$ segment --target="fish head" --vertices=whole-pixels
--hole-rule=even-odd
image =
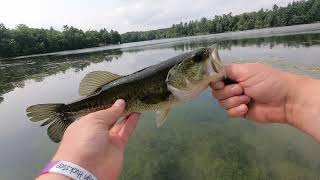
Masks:
[[[207,88],[211,82],[215,82],[221,80],[225,78],[225,73],[224,68],[222,64],[216,47],[211,47],[209,48],[203,48],[196,50],[193,54],[171,68],[167,76],[166,82],[168,88],[173,94],[176,98],[183,101],[191,99],[200,94],[200,92]]]

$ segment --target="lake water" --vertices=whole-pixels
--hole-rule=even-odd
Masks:
[[[192,101],[176,107],[171,111],[168,121],[160,129],[156,128],[154,113],[144,113],[136,130],[126,149],[124,167],[121,179],[125,180],[130,179],[217,179],[221,180],[240,179],[320,179],[320,144],[308,136],[291,127],[284,125],[260,125],[240,119],[229,119],[225,112],[211,96],[208,90]],[[171,57],[196,48],[212,45],[216,40],[210,38],[170,43],[161,43],[142,47],[118,48],[89,53],[52,56],[0,61],[0,175],[0,179],[31,179],[37,176],[42,167],[49,161],[57,148],[57,144],[52,143],[46,135],[46,128],[40,128],[39,124],[31,123],[26,116],[25,109],[32,104],[73,101],[78,98],[78,86],[81,79],[89,72],[97,70],[105,70],[124,75],[129,74],[148,66],[156,64]],[[262,62],[292,72],[320,78],[320,32],[312,34],[306,34],[245,40],[223,41],[218,42],[220,49],[220,55],[224,63]]]

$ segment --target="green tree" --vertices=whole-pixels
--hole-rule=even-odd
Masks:
[[[117,31],[111,30],[110,32],[111,40],[112,45],[113,44],[117,44],[121,42],[121,37],[119,33]]]
[[[99,33],[100,33],[101,41],[103,45],[111,44],[111,36],[109,32],[104,28],[102,29],[101,29]]]

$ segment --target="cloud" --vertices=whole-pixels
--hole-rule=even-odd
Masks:
[[[289,0],[284,0],[280,1],[274,0],[251,0],[249,4],[247,0],[231,0],[227,1],[223,0],[200,0],[196,1],[192,0],[156,0],[158,1],[150,0],[122,0],[122,6],[116,8],[112,13],[105,16],[114,27],[122,32],[133,30],[147,30],[168,27],[175,23],[182,21],[187,21],[204,17],[212,18],[216,15],[219,15],[225,13],[233,12],[233,14],[237,14],[248,11],[258,10],[262,8],[271,8],[273,4],[285,5],[291,1]]]
[[[85,30],[92,29],[99,29],[105,27],[108,29],[115,29],[121,32],[154,29],[168,27],[175,23],[182,21],[187,21],[195,19],[199,19],[202,17],[213,18],[213,16],[231,12],[237,14],[248,11],[258,10],[262,8],[271,8],[273,4],[285,5],[293,0],[227,0],[171,0],[82,0],[72,1],[58,0],[54,1],[48,0],[31,0],[27,1],[13,0],[0,0],[0,21],[11,27],[17,24],[23,23],[33,27],[43,27],[48,28],[52,26],[56,28],[60,28],[65,24],[71,25]]]

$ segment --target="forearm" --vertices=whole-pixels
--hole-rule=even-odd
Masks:
[[[286,111],[287,115],[287,122],[291,125],[313,136],[316,140],[320,141],[320,84],[320,80],[318,80],[307,77],[295,75],[291,75],[288,86],[290,90],[287,99]]]

